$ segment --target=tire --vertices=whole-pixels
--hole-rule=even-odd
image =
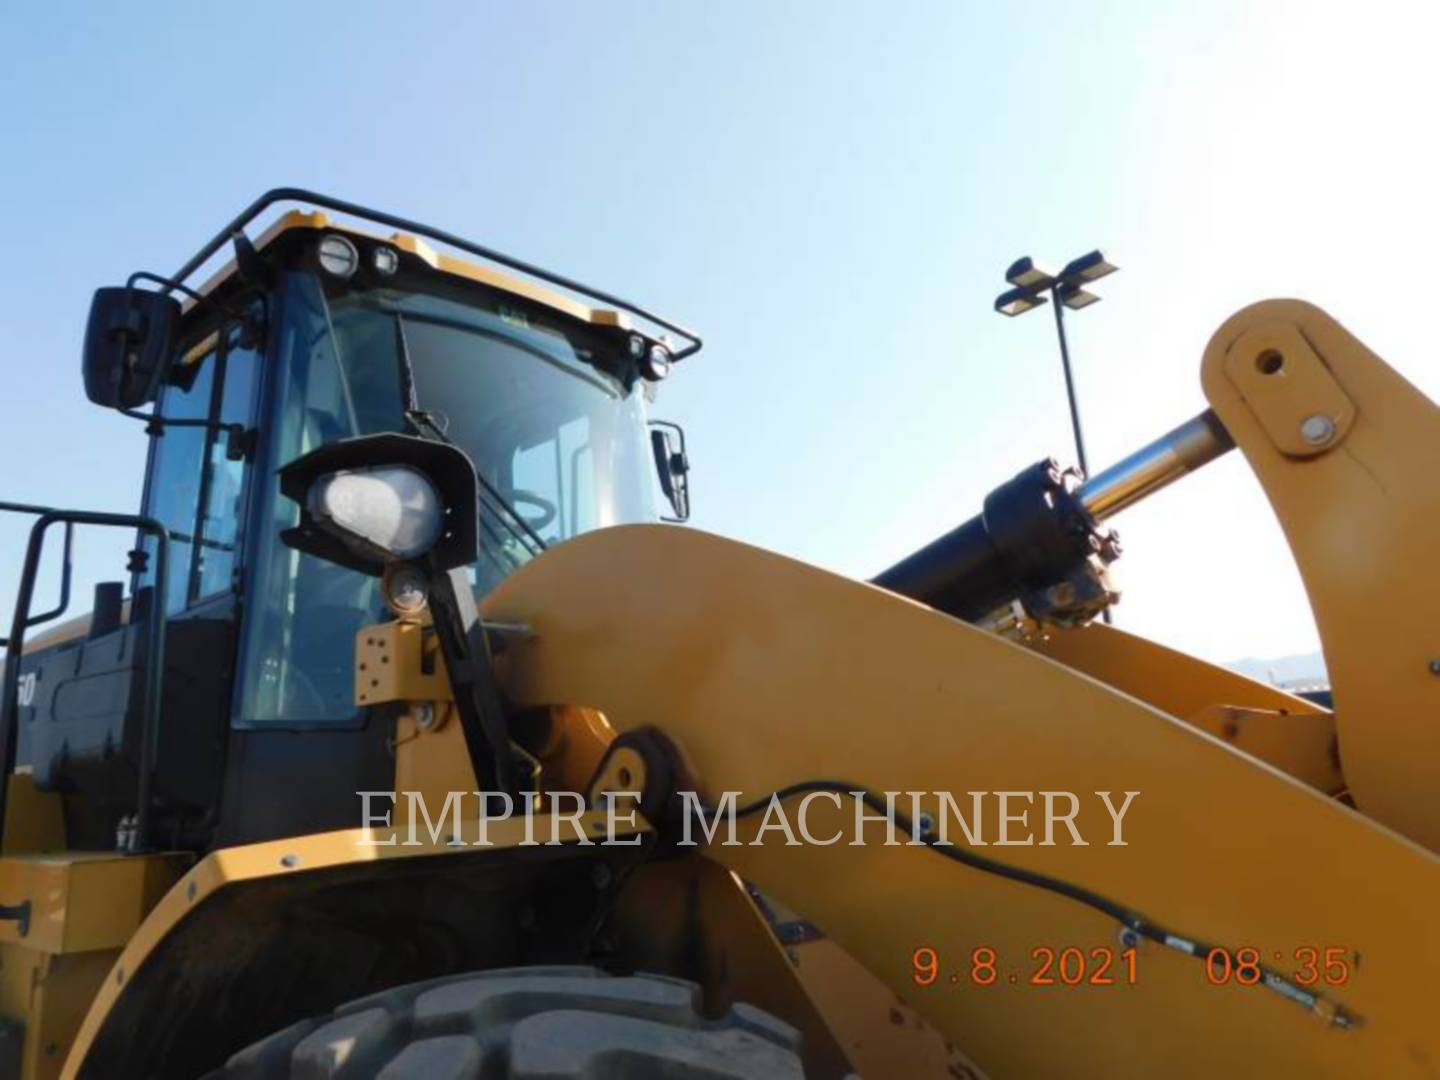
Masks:
[[[590,967],[505,968],[411,984],[347,1003],[328,1016],[299,1022],[234,1055],[211,1080],[307,1080],[314,1078],[397,1080],[718,1080],[789,1080],[803,1077],[797,1031],[757,1008],[739,1003],[720,1019],[704,1019],[698,1010],[701,990],[694,983],[658,975],[613,977]]]

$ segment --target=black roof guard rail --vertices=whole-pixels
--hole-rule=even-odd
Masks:
[[[700,351],[704,342],[696,333],[623,299],[444,231],[415,221],[301,188],[281,187],[266,192],[248,206],[177,271],[172,280],[182,283],[268,208],[282,202],[304,203],[421,236],[633,315],[684,338],[689,343],[673,353],[673,359],[679,361]]]

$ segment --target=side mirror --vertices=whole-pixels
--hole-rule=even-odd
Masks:
[[[690,505],[688,489],[688,474],[690,470],[683,429],[676,423],[652,420],[650,436],[660,487],[670,504],[675,516],[663,519],[674,522],[686,522],[690,515]]]
[[[168,294],[125,287],[112,287],[97,289],[92,302],[84,343],[83,372],[87,397],[97,405],[130,410],[154,401],[173,352],[181,311],[180,302]]]

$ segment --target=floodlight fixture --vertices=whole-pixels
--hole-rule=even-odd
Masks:
[[[1108,261],[1098,249],[1070,261],[1064,268],[1059,276],[1062,282],[1079,285],[1090,284],[1116,271],[1118,267]]]
[[[1073,310],[1080,310],[1101,300],[1100,296],[1085,289],[1074,283],[1062,281],[1059,285],[1057,291],[1060,300],[1066,308]]]
[[[996,311],[1008,317],[1014,317],[1047,303],[1047,297],[1024,288],[1014,288],[996,298],[994,305]]]
[[[1052,288],[1056,280],[1054,275],[1036,266],[1029,256],[1016,260],[1007,270],[1005,276],[1007,281],[1021,289],[1036,293]]]
[[[1078,461],[1083,471],[1088,468],[1063,316],[1066,308],[1076,312],[1092,305],[1101,298],[1086,286],[1115,272],[1117,268],[1097,249],[1070,260],[1057,276],[1038,266],[1030,256],[1024,256],[1014,261],[1005,271],[1005,279],[1013,287],[996,298],[993,305],[996,311],[1008,317],[1020,316],[1053,300],[1055,321]]]
[[[1019,258],[1006,269],[1005,278],[1013,288],[996,298],[994,310],[1008,317],[1018,316],[1044,305],[1048,299],[1054,301],[1054,315],[1077,458],[1082,472],[1089,473],[1080,416],[1063,317],[1065,309],[1080,310],[1097,302],[1101,297],[1083,287],[1115,272],[1116,268],[1097,248],[1068,262],[1058,277],[1038,267],[1029,256]],[[1105,622],[1111,621],[1108,609],[1104,612]]]

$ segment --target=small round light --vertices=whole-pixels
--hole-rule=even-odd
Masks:
[[[347,238],[338,234],[328,234],[320,242],[318,248],[318,257],[321,267],[327,272],[337,277],[350,278],[359,266],[359,255],[353,243]]]
[[[646,349],[646,341],[640,334],[631,334],[628,341],[628,345],[630,356],[634,359],[638,361],[645,355]]]
[[[651,347],[645,357],[641,362],[641,374],[649,381],[661,381],[669,374],[672,361],[670,353],[664,346],[656,344]]]
[[[424,610],[428,602],[428,582],[424,574],[413,564],[399,563],[387,567],[381,580],[381,594],[387,606],[397,617],[414,618]]]
[[[382,246],[375,248],[372,259],[375,270],[383,276],[393,276],[399,268],[400,260],[398,252],[392,248]]]

